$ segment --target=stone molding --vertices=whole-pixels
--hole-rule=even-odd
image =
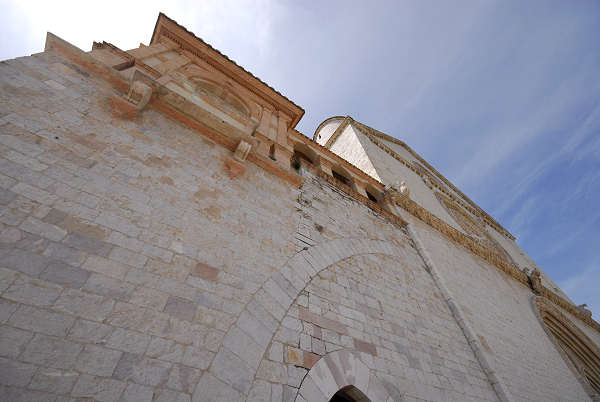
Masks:
[[[376,376],[360,358],[360,354],[347,350],[341,350],[326,354],[312,367],[302,381],[296,401],[301,402],[328,402],[335,393],[344,387],[353,386],[357,388],[373,402],[394,402],[395,400]]]
[[[591,339],[566,317],[563,313],[553,306],[549,300],[543,296],[535,295],[531,299],[531,303],[534,313],[548,337],[567,365],[571,370],[593,401],[600,401],[600,394],[593,389],[587,379],[583,376],[581,367],[577,367],[560,345],[555,335],[551,330],[545,318],[548,316],[557,321],[567,329],[572,339],[562,338],[562,340],[586,355],[586,360],[596,366],[595,376],[600,376],[600,350]]]
[[[535,292],[539,292],[543,296],[558,306],[564,309],[598,332],[600,332],[600,324],[591,317],[591,315],[571,303],[541,284],[541,283],[534,289],[530,279],[527,274],[520,270],[515,266],[505,261],[502,257],[497,254],[446,223],[410,199],[405,197],[397,197],[392,200],[397,205],[436,230],[454,243],[462,247],[472,254],[479,257],[518,282],[530,288]]]
[[[454,243],[462,247],[471,253],[479,257],[493,266],[502,271],[523,285],[529,286],[529,281],[527,275],[521,271],[515,266],[506,262],[502,257],[458,230],[452,227],[422,207],[412,200],[406,197],[399,196],[393,198],[394,203],[425,223],[432,227]]]
[[[325,173],[322,171],[317,171],[317,176],[325,181],[341,190],[348,195],[367,206],[375,212],[384,216],[392,223],[403,227],[407,225],[406,221],[400,217],[384,209],[377,203],[362,195],[355,191],[349,186],[341,182],[334,177]]]
[[[121,58],[126,59],[122,63],[112,66],[115,70],[120,71],[130,67],[136,66],[154,78],[158,79],[163,75],[155,69],[133,56],[114,45],[108,42],[103,41],[102,43],[96,42],[93,43],[92,49],[106,49],[110,50],[113,54],[117,54]]]
[[[251,88],[253,92],[269,102],[277,106],[277,109],[285,111],[291,117],[289,129],[295,126],[304,114],[304,110],[279,92],[211,46],[179,24],[162,13],[160,13],[156,23],[150,43],[151,45],[160,41],[163,36],[178,44],[181,49],[189,52],[207,63],[217,70],[222,72],[243,86]]]

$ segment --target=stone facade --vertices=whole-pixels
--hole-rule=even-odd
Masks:
[[[314,142],[293,129],[304,110],[161,13],[150,44],[125,52],[108,43],[95,43],[92,52],[83,52],[49,33],[44,53],[0,63],[0,401],[329,401],[340,390],[355,401],[504,401],[597,400],[600,327],[584,309],[576,307],[520,250],[509,233],[405,145],[349,118],[331,118],[316,131]],[[577,341],[557,343],[548,312],[577,332]],[[443,205],[442,196],[454,203],[451,212]]]

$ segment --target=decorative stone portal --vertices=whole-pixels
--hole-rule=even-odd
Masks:
[[[341,389],[331,398],[330,402],[371,402],[360,390],[353,386],[349,386]]]
[[[328,354],[321,358],[311,369],[303,380],[296,401],[324,402],[331,401],[339,402],[348,401],[361,402],[365,401],[380,402],[390,402],[394,401],[384,386],[362,360],[357,353],[346,350],[340,350]]]

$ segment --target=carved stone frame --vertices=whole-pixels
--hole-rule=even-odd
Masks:
[[[573,340],[585,346],[590,352],[590,358],[598,365],[600,365],[600,350],[596,344],[571,321],[568,317],[555,307],[552,304],[549,300],[542,296],[533,296],[531,299],[532,306],[535,314],[547,335],[565,362],[593,401],[600,401],[600,394],[594,390],[583,372],[584,368],[575,362],[567,353],[559,343],[554,335],[544,320],[544,315],[548,314],[558,321],[570,331],[573,336]]]

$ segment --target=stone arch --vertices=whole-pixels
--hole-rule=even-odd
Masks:
[[[600,348],[564,314],[550,303],[547,299],[541,296],[533,296],[532,301],[534,311],[544,330],[567,365],[573,372],[589,396],[595,401],[600,401]]]
[[[225,102],[238,112],[247,117],[250,117],[252,113],[251,107],[243,99],[233,88],[225,86],[218,82],[206,78],[194,77],[189,79],[194,85],[196,91],[204,92],[210,94],[219,98]]]
[[[341,389],[351,386],[356,388],[372,402],[393,402],[394,400],[372,370],[360,359],[360,355],[348,350],[341,350],[327,354],[317,361],[304,378],[295,401],[322,402],[327,402]]]
[[[251,390],[259,366],[280,322],[298,295],[319,272],[338,262],[354,256],[369,254],[382,254],[397,257],[402,255],[400,248],[393,244],[385,241],[365,239],[342,238],[325,242],[297,253],[286,262],[280,271],[270,276],[253,295],[239,315],[236,321],[228,330],[218,351],[209,368],[197,386],[192,401],[221,400],[244,401]],[[207,396],[206,389],[209,385],[212,393]]]

